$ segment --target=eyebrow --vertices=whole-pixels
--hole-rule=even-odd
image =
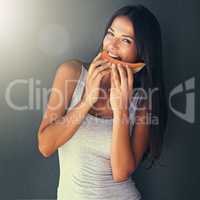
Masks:
[[[128,35],[122,35],[122,36],[130,38],[133,40],[136,40],[134,38]],[[113,31],[114,32],[116,31],[114,29],[110,27],[109,29]]]

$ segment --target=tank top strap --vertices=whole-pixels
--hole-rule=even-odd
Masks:
[[[75,90],[74,88],[74,93],[73,93],[71,101],[69,106],[68,109],[66,108],[68,111],[72,109],[72,107],[73,107],[81,100],[82,94],[84,90],[85,82],[86,78],[87,70],[84,66],[84,64],[82,64],[81,67],[81,72],[79,78],[76,82],[77,82],[76,85]]]

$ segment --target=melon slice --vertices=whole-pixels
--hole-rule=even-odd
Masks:
[[[105,51],[102,51],[101,57],[102,59],[106,59],[110,62],[114,64],[122,64],[122,66],[126,67],[126,65],[131,68],[132,72],[135,73],[141,70],[145,65],[145,63],[140,62],[136,63],[132,63],[126,62],[113,58],[104,50]]]

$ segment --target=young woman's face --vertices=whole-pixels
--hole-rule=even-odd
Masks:
[[[115,57],[120,60],[127,62],[136,62],[137,52],[135,40],[135,35],[134,28],[131,22],[128,17],[124,16],[117,16],[113,21],[107,32],[103,41],[103,49],[106,50],[111,57]]]

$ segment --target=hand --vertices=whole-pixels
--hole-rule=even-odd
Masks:
[[[120,64],[112,64],[111,66],[112,70],[111,75],[111,84],[110,101],[111,107],[113,111],[113,113],[123,111],[128,111],[129,105],[133,92],[133,83],[134,79],[133,74],[130,68],[128,67],[124,67]]]
[[[83,97],[83,99],[90,107],[94,106],[92,105],[97,102],[100,92],[100,86],[101,80],[103,77],[105,75],[111,72],[111,64],[106,60],[99,59],[101,58],[101,53],[99,53],[94,59],[91,63],[89,67],[87,76],[86,80],[85,91]]]

